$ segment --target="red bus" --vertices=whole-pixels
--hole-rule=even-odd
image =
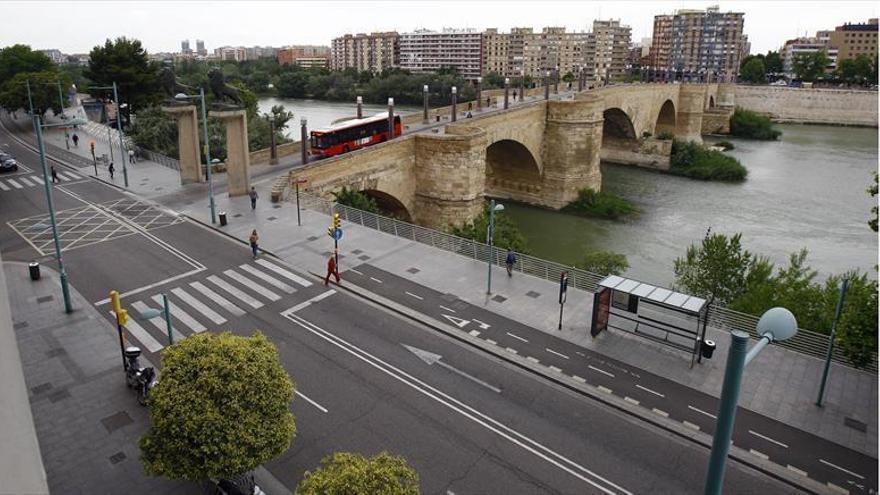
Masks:
[[[313,130],[310,134],[310,141],[311,155],[320,158],[333,156],[385,141],[389,138],[388,133],[388,113],[382,113],[374,116],[361,119],[353,119],[340,122],[327,128]],[[394,135],[399,136],[402,132],[400,116],[394,115]]]

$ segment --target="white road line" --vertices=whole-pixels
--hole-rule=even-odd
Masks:
[[[295,293],[296,289],[281,281],[257,269],[251,265],[246,264],[242,264],[239,268],[277,288],[289,294]]]
[[[694,411],[714,419],[717,419],[717,416],[697,408],[690,405],[688,405],[688,408]]]
[[[553,350],[549,348],[545,348],[546,351],[548,352],[564,358],[566,359],[570,359],[569,357],[563,354]]]
[[[42,178],[38,176],[35,176],[31,177],[31,179],[40,185],[44,185],[44,182]]]
[[[294,313],[298,311],[335,293],[337,292],[333,289],[330,289],[325,292],[314,297],[308,300],[298,304],[281,313],[286,316],[286,315]]]
[[[28,181],[26,177],[23,176],[18,178],[22,183],[29,187],[35,185],[29,181]]]
[[[756,456],[766,460],[770,459],[768,455],[758,451],[754,449],[750,449],[749,452]]]
[[[796,467],[789,464],[786,468],[793,472],[808,478],[808,473]]]
[[[585,354],[579,351],[576,351],[576,355],[577,354],[580,356],[585,357]]]
[[[752,430],[749,430],[749,433],[753,435],[758,437],[775,444],[784,448],[788,448],[788,445],[766,436],[756,432]]]
[[[446,307],[442,305],[439,305],[440,308],[444,310],[452,313],[456,313],[456,311],[450,308]]]
[[[324,413],[328,413],[327,409],[308,397],[299,390],[295,390],[295,397],[297,396],[301,397],[306,401]]]
[[[353,268],[349,268],[348,271],[355,273],[359,275],[363,276],[363,273]]]
[[[600,385],[596,388],[600,391],[608,394],[612,394],[613,391],[611,389]]]
[[[481,332],[480,332],[476,330],[473,330],[469,332],[470,335],[474,337],[478,337],[479,336]]]
[[[639,405],[640,403],[641,402],[628,396],[625,396],[624,399],[626,401],[633,404],[634,405]]]
[[[606,375],[614,379],[615,375],[611,373],[588,364],[588,368],[592,370]]]
[[[69,177],[71,181],[72,180],[76,180],[80,179],[80,177],[72,172],[66,171],[62,172],[60,172],[60,175],[65,175]]]
[[[700,431],[700,426],[695,424],[688,421],[682,421],[683,425],[687,427],[697,431]]]
[[[287,278],[304,287],[309,287],[313,283],[279,266],[269,262],[262,258],[255,261],[257,263]]]
[[[264,304],[215,275],[209,275],[207,279],[234,297],[255,309],[261,308]]]
[[[373,277],[370,277],[370,279],[377,283],[384,283],[381,280]]]
[[[264,297],[273,302],[280,300],[280,296],[260,285],[251,279],[232,269],[228,269],[223,272],[226,276],[250,289],[256,293]]]
[[[218,325],[225,323],[227,320],[222,316],[187,292],[182,288],[178,287],[171,290],[174,295],[203,315],[208,318],[214,323]]]
[[[165,347],[161,344],[136,322],[130,316],[124,328],[144,346],[145,346],[147,350],[154,353]],[[115,312],[109,311],[110,314],[115,316]]]
[[[405,291],[405,295],[406,294],[416,299],[420,300],[424,300],[424,298],[418,295]]]
[[[657,414],[664,417],[669,417],[669,413],[665,411],[655,408],[653,408],[652,411]]]
[[[161,315],[150,319],[148,321],[167,337],[167,326],[161,309],[159,309]],[[151,308],[141,301],[136,301],[130,305],[139,313],[142,313],[146,310]],[[185,337],[172,325],[172,336],[175,341],[183,340]]]
[[[663,398],[665,395],[663,394],[637,384],[636,383],[636,387],[642,390]]]
[[[493,345],[497,345],[497,342],[491,339],[485,339],[485,343],[486,342]]]
[[[863,480],[865,479],[865,477],[852,471],[848,470],[844,468],[829,462],[823,459],[819,459],[820,462],[831,467]]]
[[[200,282],[193,282],[189,284],[196,290],[231,313],[236,316],[243,316],[246,314],[244,310],[206,286]]]
[[[479,325],[484,329],[488,329],[491,325],[489,325],[475,318],[471,320],[473,321]]]
[[[20,189],[24,188],[17,182],[13,179],[9,178],[8,180],[7,178],[8,183],[15,187],[16,189]]]
[[[574,380],[582,383],[586,383],[586,379],[583,378],[577,375],[572,375],[572,379],[574,379]]]
[[[534,363],[540,363],[540,361],[536,358],[529,356],[525,358]]]
[[[555,366],[549,366],[549,368],[550,370],[555,372],[560,373],[562,372],[562,369]]]
[[[518,351],[515,349],[508,347],[506,347],[506,350],[511,353],[516,354],[518,354]]]
[[[530,342],[529,341],[521,337],[509,332],[506,332],[507,335],[526,343]]]
[[[4,190],[2,191],[7,191],[11,190],[11,188],[1,181],[0,182],[0,189]]]
[[[176,318],[187,327],[196,333],[204,332],[207,328],[184,311],[176,304],[169,303],[169,307],[171,315]],[[153,301],[161,305],[163,303],[161,294],[152,296]]]

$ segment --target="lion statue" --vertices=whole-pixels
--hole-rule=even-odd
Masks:
[[[227,84],[224,76],[220,68],[214,67],[208,72],[209,80],[209,85],[217,103],[223,103],[228,100],[238,106],[242,106],[243,103],[239,89]]]
[[[193,88],[179,82],[175,75],[173,68],[169,67],[164,67],[160,73],[159,79],[163,90],[168,98],[173,99],[180,93],[188,94],[192,94],[197,91]]]

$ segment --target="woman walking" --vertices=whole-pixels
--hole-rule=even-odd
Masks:
[[[257,258],[259,246],[258,245],[259,237],[256,229],[254,229],[251,234],[249,238],[249,243],[252,250],[253,258],[255,259]]]

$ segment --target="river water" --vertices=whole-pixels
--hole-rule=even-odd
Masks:
[[[289,111],[294,112],[294,117],[288,124],[288,128],[284,130],[285,136],[298,141],[300,134],[300,119],[306,117],[308,129],[316,129],[329,126],[332,122],[340,118],[356,116],[356,102],[337,102],[305,99],[273,98],[261,98],[258,102],[259,113],[269,113],[273,105],[282,105]],[[364,104],[362,112],[365,117],[382,112],[387,112],[387,105]],[[395,105],[395,113],[407,113],[417,111],[422,108],[403,105]]]

